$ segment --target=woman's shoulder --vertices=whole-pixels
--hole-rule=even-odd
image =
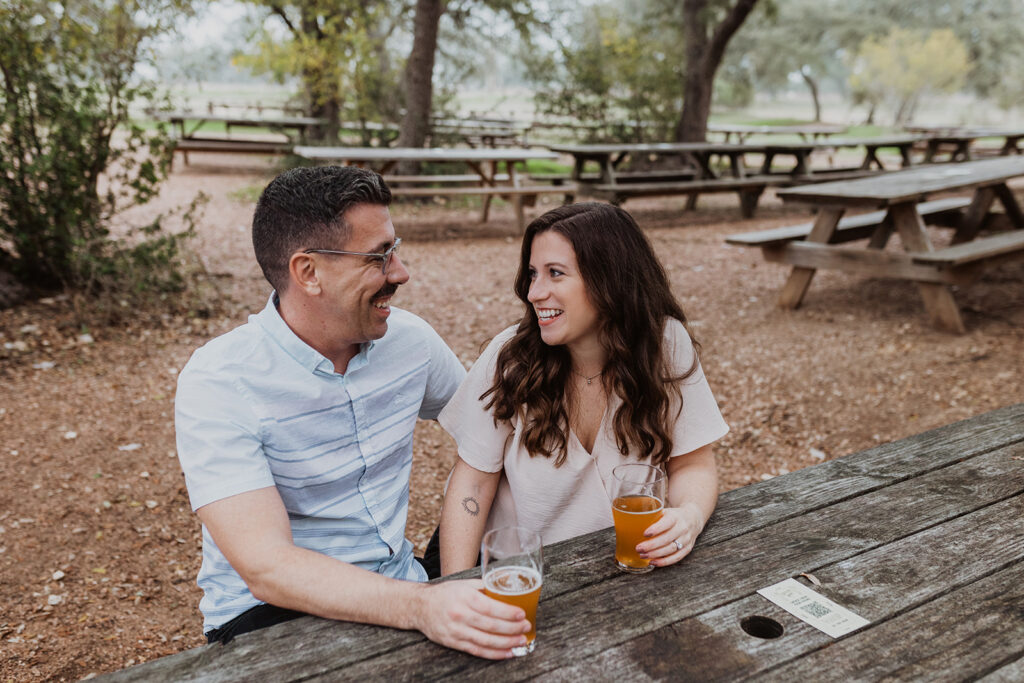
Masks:
[[[686,370],[692,363],[694,352],[694,343],[686,327],[682,321],[669,316],[666,320],[663,333],[664,357],[670,359],[677,365],[684,365]]]

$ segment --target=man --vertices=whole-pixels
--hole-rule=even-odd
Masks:
[[[399,243],[388,210],[391,194],[378,174],[353,167],[300,168],[283,173],[263,190],[253,218],[253,242],[256,258],[274,290],[266,307],[247,323],[199,348],[179,376],[175,413],[178,450],[192,504],[203,525],[203,561],[197,582],[204,592],[200,605],[209,642],[227,642],[236,635],[305,614],[419,630],[433,641],[483,657],[502,659],[525,640],[529,625],[522,610],[485,597],[480,579],[429,584],[405,537],[413,431],[417,417],[434,420],[466,373],[455,356],[426,321],[389,305],[393,295],[410,277],[398,254]]]

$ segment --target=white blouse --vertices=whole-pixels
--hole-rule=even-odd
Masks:
[[[611,396],[591,453],[587,452],[575,434],[570,431],[565,462],[556,469],[554,459],[539,455],[531,457],[521,442],[522,428],[517,417],[497,425],[479,397],[492,385],[499,351],[516,332],[513,325],[495,337],[477,361],[453,397],[438,417],[440,423],[456,441],[459,457],[475,469],[487,472],[503,471],[485,530],[510,525],[524,526],[540,534],[544,543],[548,544],[611,526],[613,521],[605,483],[610,481],[612,468],[619,464],[639,461],[634,452],[624,457],[617,448],[612,419],[622,402],[616,395]],[[721,438],[729,431],[699,365],[695,373],[682,382],[683,409],[672,429],[672,457],[684,455]],[[692,341],[679,320],[670,319],[665,328],[665,341],[672,370],[677,374],[685,372],[693,362],[694,352]]]

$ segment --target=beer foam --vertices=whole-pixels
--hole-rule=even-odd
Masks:
[[[534,569],[520,566],[507,566],[489,572],[485,579],[486,588],[494,592],[507,595],[527,593],[537,588],[541,583],[541,574]]]

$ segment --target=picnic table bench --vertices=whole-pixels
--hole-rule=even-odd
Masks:
[[[1024,404],[1020,403],[724,493],[692,553],[679,564],[641,575],[624,575],[613,566],[614,533],[610,528],[544,547],[544,578],[538,615],[536,651],[524,658],[489,662],[438,646],[416,632],[306,617],[243,635],[228,644],[199,647],[104,676],[104,681],[401,680],[587,680],[758,681],[941,680],[1018,681],[1024,672],[1024,492]],[[758,592],[784,582],[808,593],[809,601],[785,610]],[[841,607],[867,622],[847,633],[830,635],[807,622],[838,617]]]
[[[784,308],[798,308],[818,268],[834,268],[876,277],[912,280],[916,283],[932,322],[941,329],[961,333],[966,330],[949,285],[968,285],[993,266],[1024,256],[1024,213],[1006,183],[1010,179],[1024,175],[1024,157],[1018,156],[922,167],[847,182],[819,184],[777,191],[782,200],[814,205],[820,210],[814,224],[766,231],[764,235],[746,234],[727,237],[732,244],[761,247],[765,259],[794,266],[780,294],[779,305]],[[927,221],[956,228],[950,246],[936,249],[924,227]],[[930,195],[972,189],[971,199],[925,201]],[[905,252],[884,251],[891,234],[899,233]],[[1012,227],[1007,233],[979,236],[988,223]],[[881,211],[861,217],[843,218],[845,211],[859,208],[875,208]],[[838,244],[868,236],[866,247],[842,247]],[[991,210],[997,198],[1005,211],[997,217]]]
[[[557,159],[557,155],[547,151],[522,148],[408,148],[295,146],[294,154],[317,163],[334,163],[372,168],[397,184],[391,188],[393,196],[422,197],[447,196],[480,196],[483,200],[481,222],[487,222],[492,199],[497,196],[512,202],[519,227],[525,231],[526,224],[524,207],[533,206],[539,196],[545,194],[566,194],[567,186],[534,184],[523,185],[516,165],[532,159]],[[466,185],[474,179],[468,174],[453,174],[449,176],[434,174],[421,177],[392,175],[391,171],[402,161],[463,164],[475,173],[475,185]]]
[[[176,111],[149,111],[156,120],[168,122],[176,130],[175,151],[182,153],[184,164],[189,165],[189,152],[204,152],[238,154],[252,154],[266,156],[290,154],[295,143],[304,139],[311,129],[326,124],[325,119],[297,116],[273,115],[222,114]],[[279,140],[231,136],[231,128],[269,130],[282,136]],[[225,136],[198,135],[200,129],[209,122],[224,125]]]

